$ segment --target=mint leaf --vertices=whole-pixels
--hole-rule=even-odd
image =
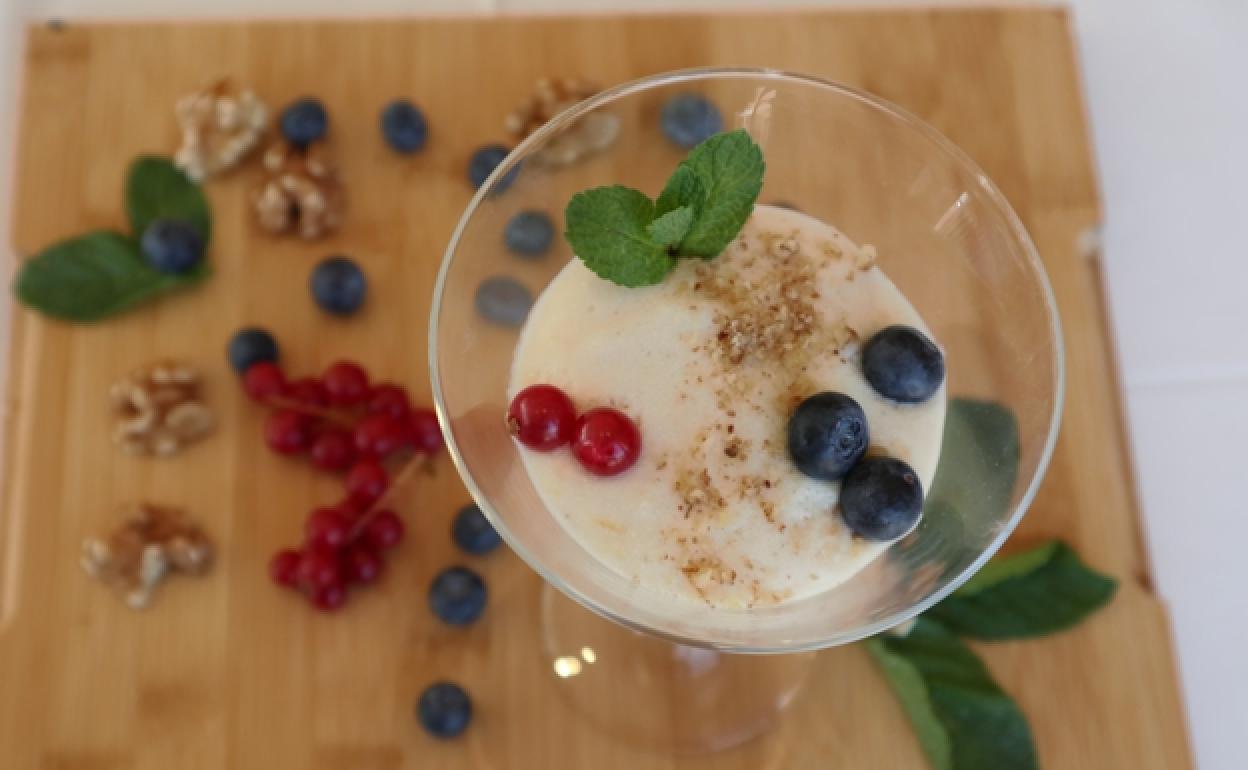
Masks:
[[[1062,542],[1054,541],[1024,553],[994,559],[967,583],[925,614],[962,635],[985,640],[1004,640],[1039,636],[1067,629],[1107,603],[1116,591],[1116,581],[1085,566],[1074,552]]]
[[[664,247],[669,248],[678,244],[688,231],[694,219],[694,211],[692,207],[686,206],[681,206],[659,216],[647,225],[647,230],[653,240]]]
[[[696,217],[690,230],[678,246],[679,256],[715,257],[733,240],[743,227],[761,190],[765,166],[761,151],[744,129],[714,136],[695,147],[682,165],[693,172],[702,189],[702,195],[691,199],[697,190],[683,178],[688,172],[678,169],[676,173],[683,176],[674,188],[671,180],[660,197],[664,210],[674,200],[695,207]]]
[[[116,232],[98,231],[55,244],[22,264],[14,284],[15,293],[26,304],[51,316],[72,321],[94,321],[120,312],[142,301],[172,289],[199,281],[209,273],[206,262],[202,262],[193,272],[183,275],[173,275],[156,272],[145,263],[135,241]]]
[[[651,285],[661,282],[674,265],[674,261],[663,244],[657,242],[646,228],[655,219],[654,203],[641,192],[618,185],[591,189],[577,194],[569,202],[565,212],[565,237],[586,266],[602,278],[627,287]]]
[[[693,168],[682,162],[672,174],[656,202],[656,211],[660,216],[683,206],[687,206],[697,211],[706,203],[706,190]]]
[[[207,245],[211,238],[211,212],[202,191],[167,158],[154,156],[141,156],[132,163],[127,176],[125,194],[126,209],[134,236],[139,238],[153,220],[164,218],[184,220],[197,230]]]
[[[1035,770],[1038,761],[1027,721],[1015,702],[999,688],[980,659],[955,634],[934,621],[922,616],[904,638],[885,633],[864,642],[881,669],[918,734],[921,746],[936,770]]]

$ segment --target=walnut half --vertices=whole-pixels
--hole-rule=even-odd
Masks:
[[[315,144],[303,151],[282,141],[270,146],[264,153],[263,164],[268,175],[265,181],[253,194],[253,204],[257,221],[262,229],[275,234],[297,233],[303,239],[314,239],[338,228],[341,223],[345,206],[345,200],[336,169],[323,145]]]
[[[124,522],[105,538],[87,538],[83,543],[80,562],[86,573],[120,592],[130,607],[139,610],[149,605],[156,587],[170,574],[179,573],[191,575],[204,574],[211,564],[213,555],[212,545],[204,533],[176,509],[144,503],[126,508]]]
[[[199,374],[186,364],[162,361],[133,372],[112,385],[110,396],[117,418],[113,435],[115,443],[128,453],[167,456],[210,433],[216,423],[212,413],[201,401]]]

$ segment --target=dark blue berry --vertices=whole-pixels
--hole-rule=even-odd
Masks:
[[[494,276],[483,281],[478,288],[474,300],[477,311],[490,322],[509,327],[517,327],[523,324],[533,303],[532,295],[526,287],[515,280],[505,276]]]
[[[328,129],[328,115],[320,101],[310,97],[304,97],[287,106],[280,115],[280,130],[283,137],[292,144],[301,147],[305,147],[324,138]]]
[[[367,292],[367,280],[363,272],[355,262],[345,256],[333,256],[325,259],[313,269],[310,279],[310,289],[316,303],[327,312],[338,315],[348,315],[354,313],[364,302]]]
[[[892,457],[867,458],[856,465],[843,480],[839,503],[844,521],[853,532],[869,540],[882,541],[894,540],[910,531],[921,515],[923,504],[923,493],[918,474],[907,464]]]
[[[481,187],[489,176],[495,169],[508,155],[510,151],[507,147],[497,144],[489,144],[481,147],[472,154],[468,167],[467,176],[474,189]],[[521,167],[517,164],[510,169],[497,183],[492,191],[496,194],[502,193],[513,183]]]
[[[865,453],[869,442],[869,432],[866,416],[860,405],[851,397],[837,392],[822,392],[805,399],[795,410],[788,423],[788,452],[800,471],[811,477],[832,481],[843,478]]]
[[[276,362],[279,357],[279,349],[276,341],[268,331],[254,326],[238,330],[228,343],[227,356],[232,367],[241,375],[252,365],[259,362]]]
[[[423,148],[427,140],[428,128],[423,112],[408,100],[395,100],[385,107],[381,114],[381,129],[384,137],[391,148],[398,152],[406,154],[415,153]]]
[[[434,614],[443,621],[452,625],[467,625],[479,618],[486,606],[487,594],[485,583],[477,573],[465,567],[456,566],[445,569],[435,577],[429,589],[429,603]]]
[[[513,216],[505,226],[504,235],[505,244],[513,252],[523,257],[539,257],[546,253],[554,239],[554,226],[549,216],[542,211],[521,211]]]
[[[864,375],[873,388],[884,397],[905,403],[919,403],[931,397],[942,384],[945,374],[943,355],[933,342],[921,332],[908,326],[894,325],[877,332],[864,346],[862,356]]]
[[[662,106],[660,120],[662,131],[670,141],[682,148],[689,149],[699,144],[722,130],[723,124],[722,117],[718,108],[701,94],[683,93],[672,97]]]
[[[171,219],[157,219],[152,221],[142,233],[140,243],[141,250],[148,265],[159,272],[171,274],[181,274],[189,272],[202,261],[204,250],[204,240],[193,226],[183,220]]]
[[[432,684],[426,688],[419,698],[417,706],[417,716],[423,727],[433,736],[445,739],[454,738],[463,732],[470,723],[472,715],[472,706],[471,699],[461,687],[453,683],[444,681]]]
[[[483,555],[492,551],[502,543],[501,538],[476,504],[469,504],[460,510],[453,521],[452,530],[453,541],[465,552],[475,555]]]

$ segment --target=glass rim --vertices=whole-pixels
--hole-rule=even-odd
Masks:
[[[1019,216],[999,189],[973,159],[930,124],[900,106],[862,90],[819,77],[772,68],[728,67],[702,67],[669,71],[623,82],[563,110],[519,143],[480,186],[462,213],[444,252],[434,286],[428,326],[428,362],[434,407],[452,461],[468,492],[509,547],[547,583],[587,609],[624,627],[675,643],[743,654],[769,654],[812,651],[850,643],[875,635],[913,619],[952,593],[983,567],[1011,535],[1034,500],[1043,481],[1055,449],[1065,402],[1065,357],[1064,340],[1054,293],[1041,259]],[[445,285],[460,241],[481,202],[530,150],[585,114],[624,97],[657,87],[688,82],[723,79],[757,79],[800,83],[851,98],[902,123],[928,140],[935,148],[970,173],[1017,240],[1040,288],[1054,346],[1054,401],[1043,446],[1035,470],[1016,506],[992,540],[969,565],[943,586],[912,605],[873,622],[823,639],[765,645],[745,645],[682,635],[626,617],[601,606],[552,571],[516,538],[470,473],[454,439],[441,382],[437,336]]]

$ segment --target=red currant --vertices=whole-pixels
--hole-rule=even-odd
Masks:
[[[345,545],[349,537],[352,526],[352,519],[336,508],[322,507],[314,510],[305,523],[305,532],[307,545],[311,548],[323,547],[331,550],[339,548]]]
[[[353,522],[357,521],[367,510],[370,504],[356,500],[349,495],[334,506],[337,510]]]
[[[362,418],[355,427],[353,436],[355,449],[362,456],[384,458],[400,448],[407,437],[404,423],[397,419],[383,414],[375,414]]]
[[[264,439],[271,449],[282,454],[295,454],[307,449],[312,442],[313,434],[311,420],[305,415],[289,409],[280,409],[271,413],[266,419],[264,427]]]
[[[386,490],[389,480],[385,470],[377,460],[370,458],[366,458],[357,461],[351,468],[346,477],[345,484],[349,497],[358,503],[365,505],[370,504],[379,498]]]
[[[335,583],[323,587],[312,592],[310,598],[314,606],[320,610],[330,612],[338,610],[347,602],[347,592],[345,586],[340,583]]]
[[[297,581],[297,572],[301,559],[301,555],[298,551],[291,549],[284,549],[274,554],[269,563],[269,575],[274,582],[279,585],[289,587],[295,586]]]
[[[351,435],[347,431],[335,428],[326,430],[320,433],[311,445],[310,456],[313,464],[320,469],[332,471],[343,470],[350,466],[356,455]]]
[[[282,396],[286,392],[287,385],[285,377],[282,371],[275,363],[268,361],[262,361],[251,365],[245,372],[243,376],[243,386],[246,393],[257,402],[264,403],[273,398]]]
[[[385,415],[398,419],[405,418],[410,410],[409,398],[404,388],[395,384],[385,383],[373,387],[369,396],[366,406],[367,413]]]
[[[411,412],[408,419],[408,437],[414,450],[428,455],[432,455],[441,449],[444,444],[442,433],[435,413],[428,409],[416,409]]]
[[[571,450],[585,469],[598,476],[613,476],[625,471],[635,463],[640,453],[641,439],[636,424],[624,414],[612,408],[595,408],[586,412],[577,420]]]
[[[369,382],[365,370],[357,364],[349,361],[340,361],[331,365],[323,374],[323,382],[332,405],[344,407],[354,406],[365,401],[369,394]]]
[[[383,568],[383,561],[377,552],[364,543],[357,543],[348,548],[343,557],[343,570],[347,578],[351,583],[361,585],[373,583],[379,578]]]
[[[395,546],[400,542],[405,532],[405,528],[402,521],[393,511],[384,510],[375,514],[365,525],[363,534],[366,541],[374,548],[378,550],[385,550]]]
[[[289,384],[286,395],[292,400],[301,405],[316,409],[322,409],[330,405],[329,394],[325,386],[320,380],[310,377],[304,377]]]
[[[341,585],[343,581],[339,563],[334,552],[320,548],[308,548],[303,551],[296,572],[296,580],[299,587],[310,595],[314,595],[316,591],[335,585]]]
[[[563,391],[551,385],[540,384],[523,388],[513,399],[508,410],[507,421],[511,434],[527,447],[541,451],[550,451],[566,444],[571,440],[576,422],[575,410],[571,401]]]

